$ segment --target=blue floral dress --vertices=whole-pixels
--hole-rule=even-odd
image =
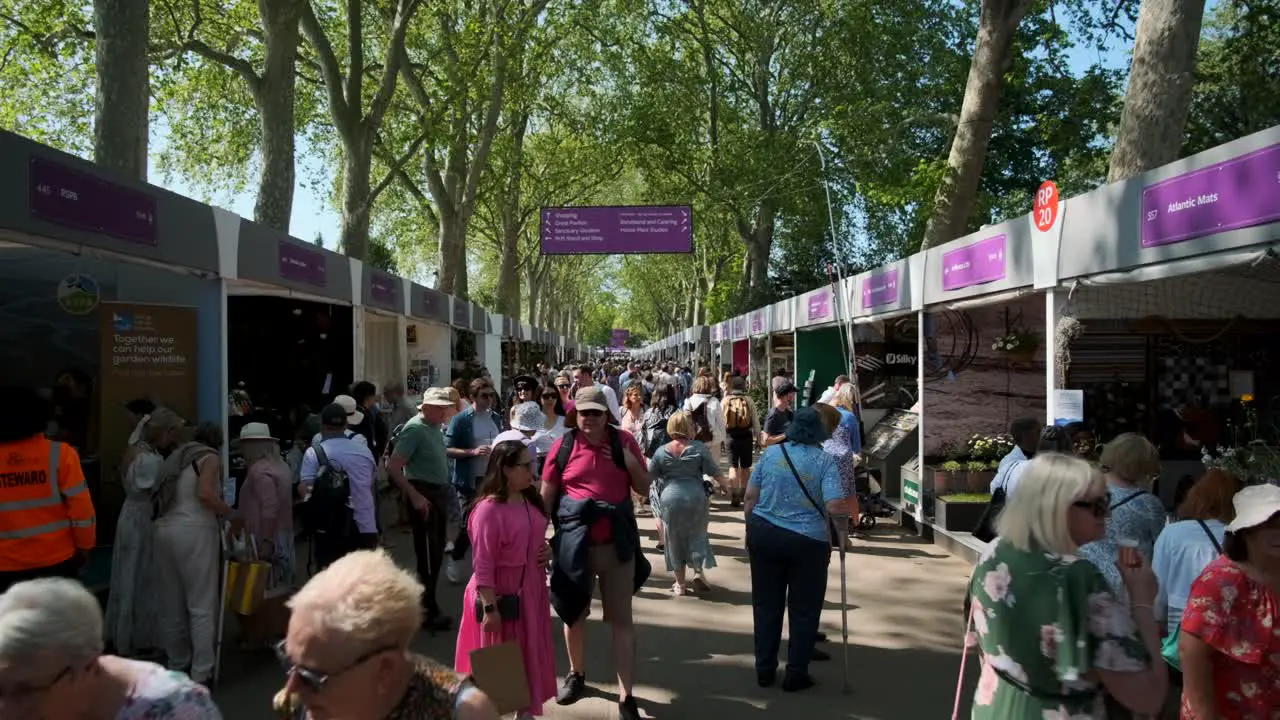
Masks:
[[[1123,488],[1109,484],[1110,500],[1112,511],[1108,519],[1104,538],[1080,547],[1078,554],[1096,566],[1117,598],[1127,603],[1127,593],[1116,563],[1118,559],[1118,540],[1129,539],[1137,541],[1139,549],[1149,562],[1154,556],[1154,547],[1156,540],[1167,523],[1167,513],[1159,499],[1147,491],[1136,488]]]
[[[196,683],[183,673],[171,671],[152,663],[129,660],[125,662],[135,666],[135,684],[121,711],[116,715],[116,720],[221,720],[222,716],[210,697],[208,689]]]
[[[1151,661],[1129,609],[1118,601],[1095,566],[1074,556],[1021,550],[998,538],[983,553],[970,584],[972,624],[981,652],[981,673],[972,708],[973,720],[1081,720],[1106,718],[1104,702],[1099,685],[1089,678],[1094,668],[1126,673],[1145,670]]]

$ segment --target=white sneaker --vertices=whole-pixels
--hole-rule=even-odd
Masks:
[[[459,567],[457,562],[451,558],[446,560],[445,567],[445,573],[446,577],[450,583],[455,585],[460,584],[461,580]]]

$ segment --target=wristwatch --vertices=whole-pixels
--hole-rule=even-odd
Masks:
[[[486,615],[490,614],[494,614],[496,611],[496,604],[486,604],[481,607],[483,611]]]

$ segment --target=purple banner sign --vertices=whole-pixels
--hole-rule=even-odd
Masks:
[[[398,287],[400,283],[399,279],[383,272],[373,271],[370,275],[370,295],[375,301],[389,305],[395,305],[398,297]]]
[[[154,247],[158,244],[156,225],[156,199],[145,194],[98,178],[94,176],[42,158],[32,157],[29,164],[29,212],[33,217],[74,229],[100,233],[131,242]]]
[[[944,253],[942,257],[942,285],[944,291],[950,291],[1000,280],[1006,277],[1006,235],[1000,234]]]
[[[281,278],[321,287],[327,287],[327,258],[321,250],[313,250],[281,239],[278,243],[278,270]]]
[[[807,302],[807,319],[812,322],[829,319],[831,312],[831,295],[830,290],[825,289],[810,296]]]
[[[746,336],[746,327],[745,318],[740,316],[732,320],[732,335],[733,339],[740,339]]]
[[[750,319],[750,331],[752,335],[764,334],[764,311],[758,311],[751,314]]]
[[[615,254],[688,253],[692,251],[692,209],[688,206],[622,206],[618,207],[575,207],[543,208],[541,214],[541,250],[543,254]]]
[[[457,298],[453,298],[452,303],[453,310],[452,311],[453,325],[460,328],[469,329],[471,325],[471,314],[470,303],[465,300]]]
[[[898,268],[892,268],[882,272],[869,275],[863,282],[862,291],[862,307],[866,309],[886,305],[898,303],[900,298],[898,279],[899,277]]]
[[[1141,204],[1141,247],[1147,248],[1175,243],[1216,233],[1268,223],[1280,218],[1280,143],[1242,156],[1148,186],[1143,190]]]
[[[713,342],[719,342],[721,339],[720,335],[721,333],[720,328],[720,324],[719,323],[711,325],[710,336],[710,340]]]
[[[629,329],[613,329],[611,332],[611,342],[610,347],[617,349],[625,348],[629,338]]]

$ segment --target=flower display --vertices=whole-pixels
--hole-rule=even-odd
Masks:
[[[1014,449],[1014,443],[1011,436],[1002,434],[990,435],[974,434],[968,443],[969,456],[974,460],[983,461],[998,461]]]
[[[991,347],[993,351],[1008,353],[1034,353],[1038,347],[1039,339],[1035,333],[1024,330],[1013,330],[1003,335],[997,336],[993,341]]]

